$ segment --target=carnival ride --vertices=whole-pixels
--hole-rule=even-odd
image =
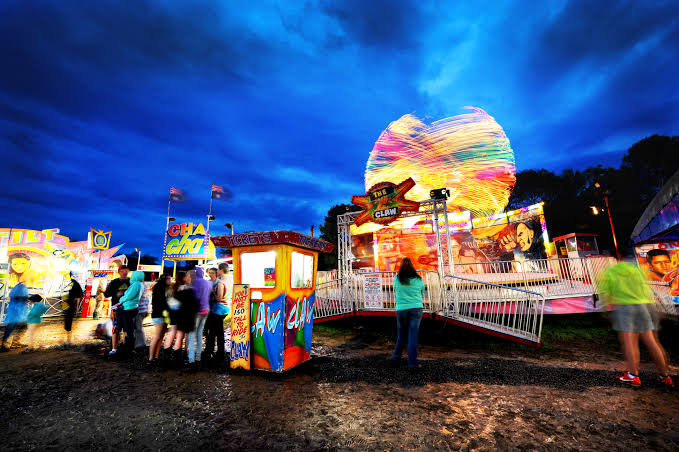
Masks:
[[[316,322],[358,315],[395,316],[395,296],[392,283],[400,258],[410,256],[425,282],[425,317],[434,318],[534,346],[540,346],[543,313],[591,312],[600,309],[595,300],[598,276],[614,259],[604,256],[558,259],[548,238],[542,203],[508,212],[504,211],[516,179],[513,153],[503,129],[491,116],[479,108],[468,107],[468,113],[427,124],[412,115],[406,115],[391,124],[381,133],[368,159],[365,176],[366,195],[355,196],[352,201],[363,208],[363,212],[348,212],[338,216],[338,270],[323,277],[316,290],[314,317]],[[400,189],[410,178],[414,181],[406,199]],[[420,202],[417,208],[404,204],[402,200]]]

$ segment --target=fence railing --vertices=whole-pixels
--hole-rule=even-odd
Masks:
[[[615,258],[604,256],[558,259],[542,259],[523,261],[503,261],[484,263],[480,262],[455,264],[453,273],[457,276],[466,277],[484,282],[522,288],[540,293],[549,299],[578,296],[590,296],[598,292],[598,280],[604,269],[615,262]]]
[[[679,305],[675,304],[675,296],[671,292],[671,282],[654,281],[650,282],[650,286],[657,300],[668,315],[679,315]]]
[[[543,294],[525,289],[480,281],[458,276],[446,275],[443,280],[441,288],[441,297],[443,305],[442,314],[447,317],[491,330],[539,343],[541,335],[545,298]]]
[[[314,318],[325,318],[349,313],[354,310],[354,297],[349,293],[345,293],[348,289],[349,284],[343,284],[342,280],[335,279],[317,283],[315,294],[314,313]]]

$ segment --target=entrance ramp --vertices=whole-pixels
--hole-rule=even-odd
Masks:
[[[481,281],[459,276],[447,275],[442,279],[441,290],[441,310],[438,315],[445,321],[482,332],[534,346],[539,346],[541,335],[545,298],[543,294],[529,290]]]
[[[341,279],[332,279],[318,284],[316,288],[314,308],[314,323],[333,320],[355,315],[356,285],[353,280],[355,279],[354,274]]]

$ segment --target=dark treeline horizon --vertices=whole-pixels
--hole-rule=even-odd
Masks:
[[[597,165],[580,170],[566,169],[558,173],[544,169],[530,169],[518,172],[515,186],[507,206],[509,210],[544,201],[544,210],[550,241],[555,237],[575,232],[599,233],[598,243],[601,250],[612,250],[614,246],[607,212],[604,208],[603,190],[607,193],[610,210],[618,244],[621,253],[632,246],[631,234],[637,222],[649,203],[667,181],[679,168],[679,136],[652,135],[637,142],[628,149],[622,159],[620,166],[616,167]],[[592,205],[600,210],[599,215],[594,215]],[[594,187],[598,181],[602,189]]]

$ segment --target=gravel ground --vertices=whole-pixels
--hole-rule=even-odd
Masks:
[[[441,346],[426,340],[420,348],[422,370],[413,374],[404,366],[393,369],[386,360],[393,345],[388,328],[384,335],[367,334],[360,328],[336,335],[319,330],[314,336],[313,360],[284,375],[234,373],[211,371],[190,372],[143,367],[143,355],[134,360],[114,361],[98,355],[103,342],[87,337],[95,324],[91,321],[78,321],[74,335],[79,346],[66,350],[51,348],[61,340],[60,323],[48,322],[41,332],[40,351],[24,354],[18,346],[26,340],[20,336],[13,351],[0,355],[0,405],[3,416],[0,433],[4,450],[62,449],[133,450],[158,450],[172,447],[216,449],[288,449],[397,450],[584,449],[588,450],[637,449],[679,449],[679,391],[652,384],[653,367],[645,361],[641,375],[646,385],[639,389],[617,386],[612,379],[621,362],[617,349],[603,350],[578,344],[552,344],[549,351],[499,345],[480,347]],[[466,335],[463,330],[449,329],[446,334]]]

